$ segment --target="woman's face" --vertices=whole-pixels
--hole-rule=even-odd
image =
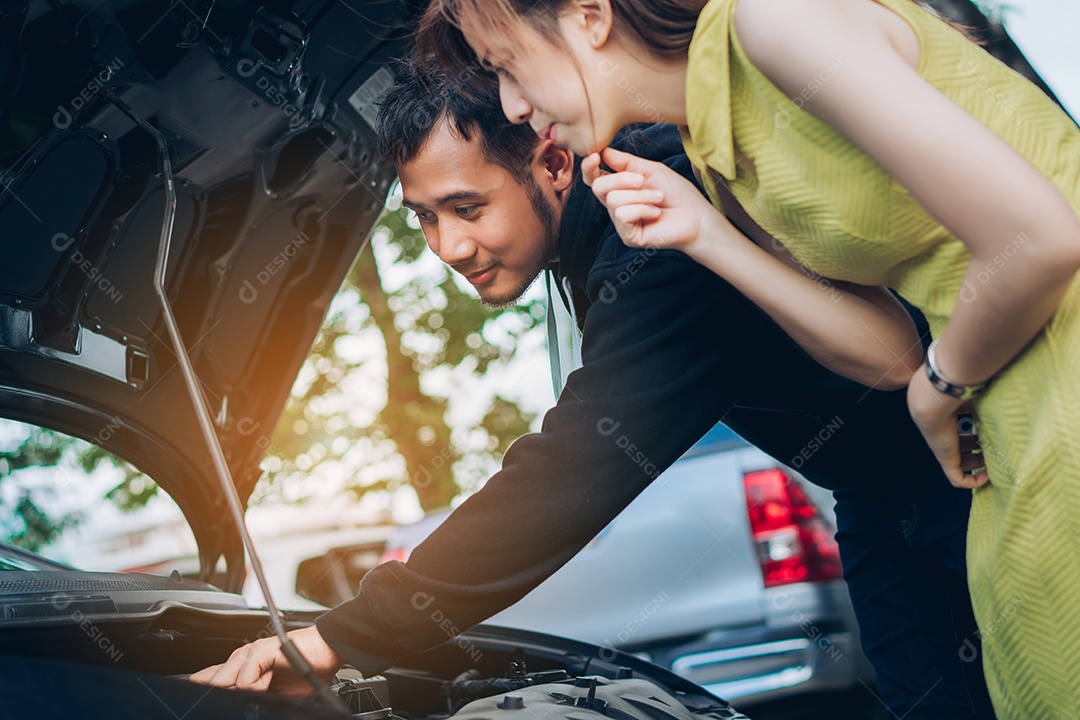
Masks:
[[[499,33],[477,22],[462,22],[462,33],[483,64],[498,74],[503,112],[514,123],[529,123],[542,139],[549,138],[556,144],[583,156],[607,146],[623,123],[619,121],[619,93],[611,92],[617,82],[603,69],[617,66],[604,49],[596,49],[590,41],[587,24],[572,13],[561,16],[559,23],[565,49],[553,44],[525,21],[519,22],[510,33]]]

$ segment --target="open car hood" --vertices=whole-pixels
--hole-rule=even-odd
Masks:
[[[394,170],[375,156],[373,128],[376,102],[391,79],[388,60],[401,54],[411,8],[405,3],[284,2],[120,0],[34,1],[0,7],[0,367],[0,414],[87,439],[137,465],[175,499],[194,530],[205,574],[223,553],[229,564],[228,586],[238,586],[244,571],[240,538],[229,516],[152,285],[166,203],[161,157],[155,137],[119,109],[125,105],[164,137],[175,179],[176,209],[165,286],[242,501],[246,501],[260,474],[258,465],[327,308],[383,205]]]
[[[186,0],[24,0],[0,4],[0,415],[81,436],[132,462],[173,496],[187,517],[197,539],[205,579],[223,553],[228,561],[227,589],[238,589],[244,572],[240,539],[226,509],[152,285],[166,198],[157,134],[165,143],[176,181],[175,221],[164,283],[242,501],[248,498],[259,476],[258,464],[330,302],[381,209],[394,169],[375,157],[373,128],[377,101],[392,79],[387,64],[403,52],[408,24],[422,0]],[[965,0],[929,0],[939,10],[985,32],[989,50],[1047,90],[1002,29]],[[120,108],[127,107],[152,129],[146,130]]]

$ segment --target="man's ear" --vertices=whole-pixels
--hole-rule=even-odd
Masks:
[[[574,156],[571,151],[552,144],[550,140],[542,140],[537,150],[537,160],[543,164],[542,170],[551,180],[554,191],[560,193],[572,185],[574,173]]]

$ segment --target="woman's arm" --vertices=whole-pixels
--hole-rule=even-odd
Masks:
[[[766,312],[805,350],[821,364],[839,374],[871,387],[886,390],[905,388],[922,361],[922,345],[910,315],[886,288],[865,286],[823,277],[807,269],[775,238],[758,225],[723,186],[717,185],[729,221],[754,242],[717,243],[701,241],[686,248],[689,255],[727,280]]]
[[[735,12],[735,29],[750,60],[793,99],[821,67],[838,61],[842,68],[802,106],[839,130],[897,179],[928,211],[965,244],[972,257],[965,278],[977,291],[972,299],[959,301],[947,326],[941,331],[938,358],[942,374],[957,383],[974,384],[993,376],[1015,357],[1049,320],[1080,267],[1080,218],[1056,187],[1005,141],[917,74],[918,58],[901,49],[918,45],[913,29],[874,3],[828,0],[811,4],[790,0],[740,0]],[[947,440],[959,401],[936,393],[918,372],[908,394],[912,411],[954,484],[979,484],[959,477],[955,441]],[[979,281],[979,272],[992,264],[1001,265],[987,281]]]
[[[770,315],[802,347],[822,365],[857,382],[881,389],[897,389],[906,386],[921,361],[921,344],[911,318],[896,299],[884,289],[841,282],[810,274],[773,238],[745,214],[732,197],[725,198],[725,206],[739,227],[714,208],[689,181],[663,165],[607,148],[602,156],[615,173],[600,177],[596,155],[583,161],[583,176],[609,210],[617,230],[629,245],[677,248],[721,276]],[[645,225],[639,212],[655,212]]]

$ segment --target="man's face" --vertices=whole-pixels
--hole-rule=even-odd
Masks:
[[[530,169],[531,182],[521,183],[504,168],[485,159],[477,135],[467,141],[453,132],[445,122],[439,122],[416,157],[398,168],[405,204],[416,213],[428,245],[439,257],[473,284],[485,305],[496,306],[511,304],[520,297],[557,253],[559,214],[551,179],[543,170],[543,164],[534,162]]]

